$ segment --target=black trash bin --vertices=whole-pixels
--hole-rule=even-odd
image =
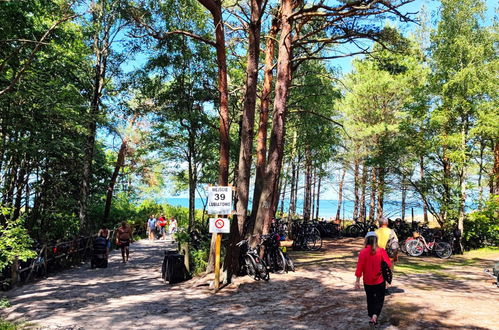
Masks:
[[[191,278],[191,277],[185,266],[184,261],[184,255],[179,254],[177,251],[165,251],[165,254],[162,266],[162,277],[165,283],[168,282],[171,284],[173,284],[185,281]]]

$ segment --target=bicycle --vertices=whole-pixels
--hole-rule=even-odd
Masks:
[[[241,250],[239,259],[239,263],[243,274],[245,272],[248,276],[253,277],[256,281],[261,279],[267,281],[269,280],[269,274],[267,266],[264,260],[260,258],[258,252],[258,248],[252,248],[249,244],[248,240],[244,239],[236,244]]]
[[[407,253],[411,256],[419,256],[426,252],[433,252],[440,258],[445,259],[449,258],[452,254],[452,248],[450,244],[446,242],[440,241],[436,242],[434,238],[427,242],[423,235],[416,235],[416,237],[408,242],[407,241],[406,247]]]
[[[377,226],[375,225],[375,221],[367,222],[362,222],[357,219],[354,219],[354,224],[349,225],[345,230],[345,232],[346,236],[353,237],[362,237],[366,235],[368,231],[373,231],[377,229]]]
[[[316,226],[320,233],[322,237],[341,238],[341,234],[340,225],[332,222],[313,220],[314,225]]]
[[[271,234],[261,236],[261,244],[264,248],[264,260],[268,267],[271,272],[278,273],[283,273],[287,271],[286,264],[287,264],[286,259],[282,251],[279,247],[280,243],[280,237],[276,232]]]
[[[315,251],[318,251],[322,246],[323,242],[319,231],[314,224],[306,221],[302,223],[295,223],[296,229],[294,232],[293,248],[296,249]]]

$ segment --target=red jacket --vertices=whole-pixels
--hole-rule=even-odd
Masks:
[[[384,280],[382,276],[381,269],[381,260],[384,260],[391,268],[391,263],[389,258],[385,250],[381,248],[377,248],[376,253],[372,255],[371,252],[371,246],[368,246],[360,251],[356,270],[355,275],[359,277],[363,276],[363,280],[364,284],[371,285],[381,284]]]

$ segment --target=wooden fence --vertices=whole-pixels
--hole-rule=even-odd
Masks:
[[[12,264],[0,273],[0,289],[7,290],[16,285],[24,284],[37,279],[45,277],[50,273],[54,273],[76,265],[80,265],[86,261],[92,256],[93,242],[97,234],[83,237],[78,237],[70,241],[61,242],[50,245],[44,244],[37,252],[37,256],[24,262],[19,261],[16,256]],[[115,244],[117,229],[110,230],[111,249],[117,248]],[[134,235],[144,236],[145,232],[145,226],[134,227]]]

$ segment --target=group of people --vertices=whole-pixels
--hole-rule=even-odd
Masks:
[[[388,219],[382,217],[379,221],[380,228],[375,231],[368,232],[365,237],[365,247],[359,252],[358,261],[355,273],[356,279],[355,288],[360,290],[360,278],[363,278],[364,289],[366,293],[369,321],[370,327],[376,327],[378,323],[378,318],[381,312],[386,294],[390,294],[388,290],[388,284],[383,274],[384,270],[382,264],[385,263],[391,270],[397,259],[397,254],[392,258],[389,257],[386,250],[388,242],[398,241],[396,234],[392,229],[388,228]]]
[[[167,221],[163,214],[157,220],[154,215],[150,215],[150,216],[147,222],[147,228],[149,240],[155,240],[157,235],[161,239],[165,240],[167,236],[167,232],[170,236],[177,231],[177,222],[173,215]]]

